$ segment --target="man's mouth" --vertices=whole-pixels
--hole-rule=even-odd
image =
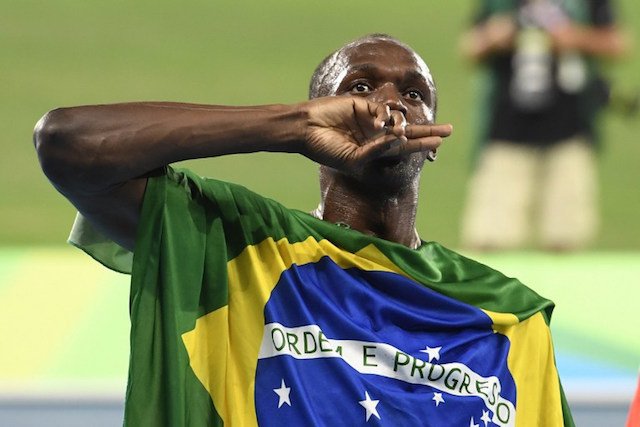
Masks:
[[[394,155],[390,156],[381,157],[375,160],[375,163],[381,167],[387,167],[385,168],[394,167],[406,160],[406,156]]]

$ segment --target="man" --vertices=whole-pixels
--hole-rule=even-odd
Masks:
[[[482,95],[478,109],[483,129],[479,133],[478,161],[470,184],[467,205],[462,224],[462,245],[475,250],[497,250],[521,248],[531,242],[530,230],[537,227],[535,244],[547,250],[564,251],[583,249],[594,239],[598,224],[597,201],[597,178],[594,147],[597,137],[596,115],[608,96],[604,82],[598,72],[597,59],[619,57],[626,49],[625,39],[616,25],[612,0],[480,0],[473,28],[463,36],[463,50],[468,59],[484,64],[485,78],[480,89]]]
[[[537,425],[572,424],[556,372],[547,324],[553,305],[514,280],[433,243],[420,240],[415,229],[419,175],[426,158],[433,160],[441,139],[450,135],[451,125],[435,125],[436,90],[426,63],[410,47],[386,35],[369,35],[344,46],[321,62],[312,78],[309,101],[294,105],[231,107],[162,103],[142,103],[69,108],[51,111],[36,125],[35,142],[44,172],[81,213],[72,241],[104,263],[125,272],[132,267],[115,258],[103,235],[134,252],[131,296],[132,348],[125,417],[126,425],[344,425],[375,421],[389,425],[515,425],[516,415]],[[289,209],[236,185],[201,178],[166,165],[182,159],[257,151],[296,152],[320,163],[321,203],[312,215]],[[536,346],[534,356],[525,349]]]

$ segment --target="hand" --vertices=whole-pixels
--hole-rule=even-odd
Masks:
[[[361,166],[370,161],[383,156],[405,156],[412,153],[434,151],[441,144],[442,138],[450,135],[452,131],[451,125],[427,125],[407,124],[404,114],[398,110],[391,110],[387,105],[376,103],[355,97],[328,97],[311,100],[301,106],[308,112],[308,120],[305,145],[301,153],[318,163],[338,169],[348,169]]]
[[[559,51],[580,50],[583,39],[583,33],[579,27],[571,24],[567,24],[549,30],[550,35],[555,49]]]
[[[476,61],[481,60],[497,52],[504,52],[512,50],[517,31],[517,26],[513,17],[509,14],[501,14],[490,17],[486,22],[477,26],[465,33],[461,39],[460,48],[461,52],[468,58]]]
[[[512,48],[517,31],[517,26],[512,15],[504,14],[506,15],[497,15],[488,19],[483,28],[483,34],[486,39],[486,42],[493,51],[506,51]]]

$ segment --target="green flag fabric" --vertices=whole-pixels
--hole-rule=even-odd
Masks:
[[[292,210],[237,185],[201,178],[189,171],[166,168],[166,173],[148,180],[133,260],[131,290],[131,353],[125,415],[126,426],[215,426],[350,425],[427,426],[460,425],[544,426],[573,425],[556,370],[549,326],[553,305],[518,281],[432,242],[424,242],[415,250],[320,220],[300,211]],[[83,225],[89,231],[72,234],[72,241],[108,266],[127,272],[127,256],[114,256],[96,232]]]

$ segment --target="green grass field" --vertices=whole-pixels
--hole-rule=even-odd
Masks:
[[[440,101],[439,120],[455,124],[455,135],[440,152],[438,161],[425,169],[418,226],[423,237],[455,247],[472,143],[472,69],[464,64],[456,52],[458,35],[468,21],[472,2],[461,0],[442,2],[409,1],[385,5],[363,0],[310,2],[306,1],[213,0],[110,2],[67,0],[44,2],[29,0],[4,0],[0,20],[0,137],[4,155],[0,156],[0,180],[4,183],[0,205],[0,245],[62,245],[73,217],[73,208],[50,186],[39,169],[31,141],[32,126],[45,111],[60,106],[140,100],[159,100],[230,104],[286,103],[305,99],[309,75],[322,57],[346,41],[369,32],[390,32],[414,46],[430,64],[439,87]],[[640,206],[638,171],[640,121],[607,114],[604,126],[605,142],[601,164],[603,226],[598,249],[639,249],[640,228],[635,225]],[[192,162],[191,166],[202,174],[238,182],[293,207],[310,210],[317,201],[316,167],[309,161],[298,156],[258,154]],[[629,90],[639,87],[640,62],[637,55],[609,70],[618,89]],[[640,4],[633,0],[619,1],[621,20],[638,40],[633,28],[640,19]]]

